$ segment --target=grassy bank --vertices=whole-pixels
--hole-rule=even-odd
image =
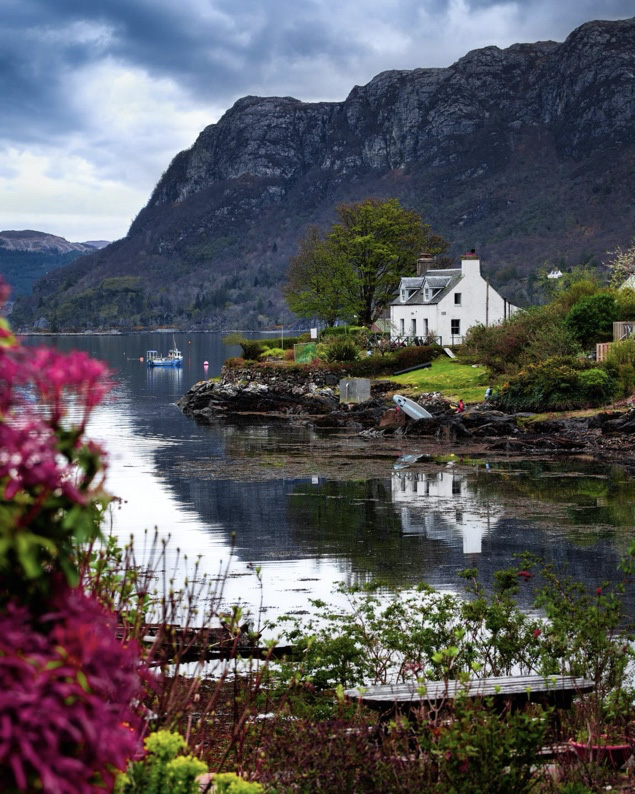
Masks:
[[[485,391],[490,382],[487,370],[483,367],[477,367],[461,364],[447,356],[443,355],[433,361],[431,367],[427,369],[422,369],[392,377],[391,380],[404,385],[406,393],[433,392],[439,392],[444,396],[452,400],[457,400],[461,398],[467,403],[481,402],[484,398]]]

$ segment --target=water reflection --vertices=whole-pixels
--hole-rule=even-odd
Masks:
[[[394,472],[392,476],[392,498],[395,505],[400,506],[402,532],[407,535],[416,534],[454,544],[453,534],[461,537],[463,554],[481,554],[483,538],[489,536],[494,521],[503,515],[504,511],[501,506],[492,503],[490,499],[482,499],[470,484],[467,475],[446,470],[427,472]]]

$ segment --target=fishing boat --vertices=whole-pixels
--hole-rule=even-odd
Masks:
[[[147,350],[146,357],[147,366],[152,367],[180,367],[183,362],[183,355],[176,345],[175,339],[173,337],[173,348],[169,350],[167,356],[162,356],[155,350]]]

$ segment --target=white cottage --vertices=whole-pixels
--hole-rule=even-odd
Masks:
[[[480,273],[480,258],[472,252],[461,257],[461,268],[433,269],[434,259],[425,253],[421,255],[417,263],[417,277],[402,277],[397,298],[390,306],[391,339],[406,339],[436,337],[440,344],[449,345],[460,344],[469,328],[477,324],[490,325],[497,324],[518,310],[494,290]]]

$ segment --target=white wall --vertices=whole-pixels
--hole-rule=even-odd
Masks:
[[[391,307],[392,338],[401,336],[401,321],[404,320],[404,332],[406,336],[412,336],[411,326],[412,320],[416,320],[416,336],[425,336],[425,320],[427,319],[429,332],[442,337],[442,344],[452,344],[451,321],[455,319],[460,321],[460,339],[453,340],[458,343],[471,327],[476,324],[494,325],[513,313],[516,308],[504,300],[487,282],[480,274],[480,259],[467,257],[462,259],[461,278],[451,291],[438,304],[416,305],[395,305]],[[461,305],[455,304],[455,293],[461,294]]]

